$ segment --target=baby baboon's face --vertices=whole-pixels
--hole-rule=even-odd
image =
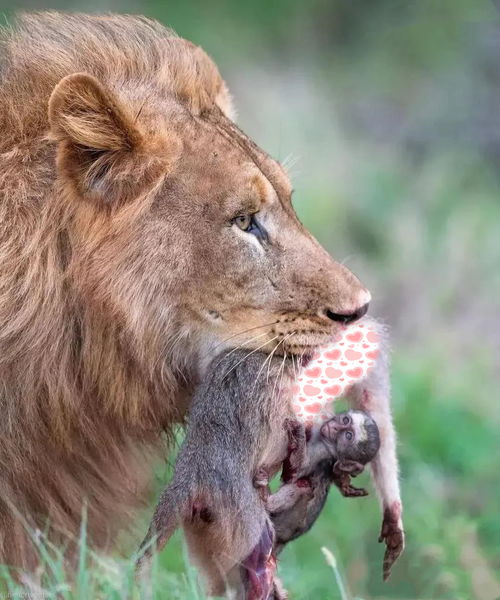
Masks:
[[[339,413],[334,416],[321,427],[321,434],[324,442],[330,446],[332,450],[332,454],[337,458],[345,458],[365,464],[374,458],[380,446],[379,434],[377,425],[367,413],[360,411],[350,410],[350,411]]]

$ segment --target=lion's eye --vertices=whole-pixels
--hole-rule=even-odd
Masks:
[[[231,222],[236,225],[240,229],[245,232],[253,235],[262,240],[267,239],[266,233],[262,226],[258,222],[256,217],[256,213],[249,215],[240,215],[236,217]]]
[[[252,216],[250,215],[240,215],[240,216],[235,217],[234,222],[240,229],[244,231],[248,231],[250,228],[252,224]]]

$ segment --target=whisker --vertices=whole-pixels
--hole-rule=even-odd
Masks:
[[[272,322],[271,322],[246,329],[236,333],[220,341],[214,346],[213,345],[212,349],[216,349],[218,347],[222,344],[237,336],[242,335],[250,331],[252,331],[259,328],[271,326],[276,324],[280,321],[277,320]]]
[[[243,358],[234,365],[223,377],[221,381],[225,381],[223,380],[236,368],[245,360],[251,355],[259,350],[268,344],[279,338],[279,334],[273,338],[267,341],[263,344],[253,350],[249,353]]]
[[[270,383],[269,382],[270,371],[271,363],[271,359],[268,364],[268,367],[266,377],[266,384]],[[278,348],[280,344],[278,344],[273,350],[270,356],[272,360],[272,357]]]
[[[259,370],[256,376],[253,388],[251,393],[253,394],[254,392],[259,379],[259,377],[265,367],[267,362],[272,360],[273,355],[277,349],[277,345],[268,356],[267,356]]]
[[[300,357],[295,356],[291,353],[291,358],[294,372],[294,376],[295,380],[297,380],[300,374],[301,368],[301,362],[306,350],[303,350],[300,356]],[[296,364],[295,360],[297,360],[297,364]]]
[[[306,351],[306,349],[304,349],[301,354],[300,356],[299,363],[299,367],[301,366],[303,362],[303,358]]]
[[[271,356],[274,354],[281,344],[283,344],[288,338],[292,336],[295,332],[291,332],[282,339],[277,345],[271,354]],[[268,384],[269,380],[271,361],[270,360],[268,367],[266,381]]]
[[[295,333],[296,332],[291,332],[291,333],[285,336],[275,348],[271,354],[272,355],[274,354],[281,344],[285,342],[289,337]],[[269,381],[270,369],[271,363],[269,362],[267,374],[266,379],[267,384]]]
[[[348,261],[349,261],[356,256],[353,254],[349,255],[348,255],[338,262],[343,265],[346,265]]]
[[[295,358],[293,354],[291,354],[291,359],[294,375],[294,379],[297,380],[298,376],[297,377],[297,372],[295,364]]]
[[[279,387],[277,388],[278,379],[280,379],[280,383],[281,385],[282,378],[282,374],[284,371],[284,367],[286,359],[286,353],[285,351],[283,358],[283,360],[279,368],[278,373],[276,377],[271,396],[271,404],[273,404],[275,400],[275,392],[276,390],[279,394]]]
[[[154,364],[152,371],[156,370],[157,367],[161,360],[164,360],[169,350],[170,349],[174,348],[177,343],[184,334],[182,330],[174,337],[169,339],[163,344],[163,348],[162,352],[158,355],[157,359]]]
[[[217,368],[225,358],[229,356],[238,350],[258,339],[268,334],[268,332],[263,333],[248,340],[243,342],[225,354],[217,364],[216,367]]]
[[[291,153],[285,157],[281,162],[282,166],[289,174],[291,171],[297,164],[300,160],[300,157],[295,155]]]
[[[285,374],[285,368],[283,368],[280,380],[279,389],[283,389],[282,386],[283,378]],[[288,355],[286,351],[284,351],[284,359],[285,359],[283,364],[285,367],[286,361],[286,360],[288,357]]]

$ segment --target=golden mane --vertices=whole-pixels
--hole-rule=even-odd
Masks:
[[[223,96],[228,94],[215,65],[201,49],[176,35],[173,31],[154,21],[138,16],[119,15],[101,16],[46,12],[21,15],[16,22],[16,29],[4,29],[0,37],[0,46],[2,53],[0,93],[0,123],[4,134],[0,140],[0,150],[10,150],[14,144],[42,136],[47,125],[47,105],[49,97],[56,84],[69,73],[87,72],[112,88],[122,90],[125,82],[130,92],[132,82],[140,97],[147,89],[152,94],[170,95],[183,102],[196,114],[213,106],[214,101],[228,102]]]
[[[72,243],[67,226],[74,217],[75,206],[55,186],[55,143],[50,139],[47,106],[52,90],[63,77],[76,72],[90,73],[133,104],[171,96],[195,115],[215,105],[229,111],[229,96],[215,66],[203,51],[157,23],[140,17],[45,13],[20,16],[15,30],[5,29],[1,35],[0,98],[0,425],[0,562],[32,568],[36,565],[36,552],[24,525],[43,527],[47,516],[56,535],[77,534],[83,497],[93,498],[89,511],[89,534],[94,544],[103,547],[113,538],[113,528],[140,500],[149,477],[144,458],[161,443],[162,435],[180,415],[172,399],[179,389],[175,364],[164,366],[154,339],[145,340],[144,347],[132,348],[118,314],[112,322],[100,322],[97,312],[71,290]],[[134,352],[146,355],[160,375],[139,369]],[[172,326],[172,337],[180,332]]]

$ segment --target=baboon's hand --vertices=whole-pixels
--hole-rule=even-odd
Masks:
[[[348,473],[340,471],[334,469],[332,476],[332,481],[338,488],[341,493],[343,497],[358,497],[367,496],[368,492],[363,488],[358,488],[351,485],[351,477]]]
[[[385,542],[386,547],[383,564],[383,580],[387,581],[391,573],[391,568],[403,551],[405,543],[404,536],[400,514],[399,504],[398,507],[389,507],[385,509],[383,519],[381,531],[379,538],[379,542]]]
[[[340,488],[341,494],[345,497],[360,497],[367,496],[368,492],[363,488],[358,488],[353,486],[349,484]]]
[[[269,479],[269,475],[268,471],[264,468],[259,468],[255,474],[253,478],[253,485],[258,492],[261,499],[265,504],[270,496]]]

